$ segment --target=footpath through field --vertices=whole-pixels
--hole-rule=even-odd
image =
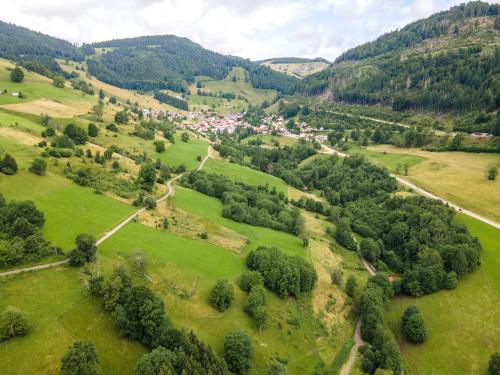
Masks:
[[[451,202],[440,197],[421,188],[397,175],[390,173],[390,175],[396,179],[398,183],[406,186],[412,189],[416,192],[431,199],[438,200],[446,204],[459,212],[460,212],[476,219],[494,227],[497,229],[500,229],[500,223],[498,223],[493,220],[484,217],[476,213],[469,210],[463,208]],[[325,145],[322,145],[322,152],[328,154],[336,154],[343,157],[349,156],[347,153],[341,152],[329,147]]]
[[[0,273],[0,277],[8,276],[33,271],[40,270],[66,264],[69,262],[69,258],[61,261],[45,264],[19,269],[17,269]],[[133,220],[147,208],[143,207],[128,217],[112,229],[104,234],[100,239],[95,242],[97,246],[104,242]],[[167,183],[167,193],[158,199],[157,204],[165,200],[175,193],[173,183],[184,175],[180,174],[170,179]],[[211,145],[209,145],[207,154],[198,167],[197,170],[201,170],[204,166],[208,159],[212,156],[213,152]]]

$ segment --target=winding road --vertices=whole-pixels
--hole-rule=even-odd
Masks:
[[[8,276],[33,271],[40,270],[63,265],[68,263],[69,259],[51,263],[13,270],[0,273],[0,277]],[[96,245],[98,246],[108,239],[133,220],[147,208],[143,207],[125,219],[112,229],[104,234],[100,239],[96,241]],[[174,194],[175,191],[173,185],[174,182],[183,176],[183,173],[168,180],[167,185],[168,192],[155,202],[159,203],[165,200],[169,197]],[[212,146],[209,144],[207,154],[198,166],[197,170],[201,170],[204,166],[207,160],[212,156],[213,152]]]

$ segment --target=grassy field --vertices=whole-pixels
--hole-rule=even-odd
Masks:
[[[27,171],[31,162],[38,154],[36,148],[20,144],[7,139],[0,135],[0,150],[11,153],[16,159],[20,170],[15,176],[0,175],[0,191],[7,199],[24,200],[33,200],[39,209],[44,212],[46,218],[45,231],[47,238],[65,249],[73,246],[76,235],[80,233],[92,233],[98,237],[132,213],[134,208],[102,195],[97,195],[89,188],[83,188],[69,180],[53,173],[50,164],[47,176],[37,176]]]
[[[15,83],[10,81],[10,71],[15,65],[5,60],[0,60],[0,90],[6,89],[8,92],[0,95],[0,106],[15,111],[36,114],[46,113],[52,116],[62,116],[66,115],[70,116],[78,114],[86,113],[97,100],[96,97],[84,96],[81,91],[75,90],[69,87],[61,88],[54,87],[51,80],[41,75],[24,70],[25,76],[23,83]],[[25,98],[20,98],[12,95],[13,92],[22,92]]]
[[[166,164],[170,166],[177,166],[181,164],[185,165],[187,169],[194,169],[199,163],[196,158],[200,155],[203,159],[207,155],[208,149],[208,145],[207,141],[190,136],[189,141],[185,142],[181,141],[180,133],[175,134],[175,144],[169,145],[164,153],[155,153],[154,157],[159,159]]]
[[[415,375],[423,375],[486,374],[487,363],[491,354],[496,351],[500,351],[500,306],[498,302],[500,298],[500,247],[500,231],[465,215],[460,215],[459,220],[467,225],[472,234],[479,237],[483,246],[481,267],[471,274],[460,280],[457,289],[450,291],[443,291],[420,298],[397,298],[391,302],[387,310],[387,316],[393,330],[399,339],[401,348]],[[414,345],[403,342],[401,338],[400,323],[403,311],[410,303],[415,303],[420,309],[424,317],[429,333],[429,340],[421,345]]]
[[[249,185],[256,186],[262,185],[263,186],[267,185],[271,188],[275,187],[277,191],[287,195],[288,187],[284,181],[276,177],[256,170],[233,163],[230,163],[220,159],[209,159],[205,165],[204,169],[209,173],[213,173],[222,174],[228,177],[232,180],[242,182]]]
[[[94,342],[100,361],[100,367],[104,374],[131,374],[136,362],[146,350],[140,345],[131,341],[120,339],[111,318],[102,308],[98,302],[84,293],[79,280],[79,270],[66,267],[60,267],[52,269],[0,279],[0,312],[8,306],[15,306],[23,311],[31,323],[32,329],[27,336],[14,339],[5,344],[0,345],[0,361],[2,365],[2,374],[8,375],[39,374],[53,374],[58,373],[61,358],[72,343],[78,339],[87,339]]]
[[[271,60],[263,63],[263,65],[267,66],[273,70],[293,76],[300,79],[312,74],[319,72],[325,69],[328,65],[327,63],[320,61],[314,61],[302,63],[275,63]]]
[[[489,166],[495,165],[500,169],[500,155],[496,154],[453,152],[429,152],[416,149],[401,149],[384,145],[361,150],[369,159],[382,164],[393,170],[398,163],[402,165],[406,163],[410,166],[409,175],[405,178],[411,182],[439,196],[474,212],[500,222],[500,179],[489,181],[486,177],[486,171]],[[384,150],[387,154],[383,154]]]
[[[244,249],[253,249],[262,245],[279,247],[284,251],[291,255],[297,255],[306,256],[307,254],[303,247],[301,240],[290,234],[269,229],[236,222],[221,216],[223,204],[217,199],[210,197],[192,190],[178,187],[180,188],[176,188],[175,198],[173,198],[174,206],[202,217],[224,226],[239,233],[248,239],[248,244]]]
[[[261,139],[263,143],[264,144],[270,146],[274,146],[274,141],[277,141],[281,147],[286,146],[292,146],[296,145],[299,141],[299,139],[294,137],[283,136],[261,135],[254,135],[244,139],[244,140],[241,142],[245,144],[252,140]]]

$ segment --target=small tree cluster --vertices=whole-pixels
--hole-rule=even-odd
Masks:
[[[253,358],[253,349],[250,337],[245,333],[241,331],[233,331],[226,334],[224,341],[224,358],[230,370],[239,375],[247,373],[251,366]]]
[[[410,305],[405,311],[402,317],[402,322],[403,332],[406,338],[410,341],[416,343],[420,343],[424,342],[427,338],[427,332],[424,320],[417,306],[415,305]]]
[[[0,323],[0,342],[9,340],[13,338],[26,335],[30,329],[30,325],[28,320],[24,314],[20,310],[12,306],[10,306],[5,309],[1,316]]]
[[[29,171],[35,174],[40,176],[44,176],[46,172],[47,167],[47,163],[45,159],[41,158],[36,158],[32,163],[32,164],[29,169]]]
[[[98,366],[99,360],[93,343],[89,341],[75,341],[63,356],[61,363],[61,368],[60,370],[62,375],[97,375],[101,373]]]
[[[7,153],[4,156],[0,161],[0,171],[5,174],[8,175],[14,175],[17,173],[18,169],[17,163],[13,156]]]
[[[283,298],[289,295],[293,295],[297,296],[302,294],[311,292],[315,285],[317,280],[317,274],[312,264],[309,263],[299,256],[290,256],[275,248],[259,247],[254,251],[250,252],[246,260],[246,264],[249,269],[257,271],[263,276],[265,286],[276,293]]]
[[[218,280],[210,291],[209,300],[210,305],[219,311],[223,312],[229,308],[231,304],[234,299],[234,285],[227,280]]]
[[[69,259],[70,265],[75,266],[80,266],[86,263],[95,261],[97,248],[96,245],[96,239],[92,235],[86,234],[80,234],[75,238],[76,248],[70,251],[69,255]]]

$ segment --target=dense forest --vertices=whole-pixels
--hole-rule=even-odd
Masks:
[[[187,92],[187,84],[194,82],[194,77],[202,75],[211,77],[218,80],[223,79],[233,67],[243,67],[248,71],[250,81],[255,88],[274,89],[285,94],[291,94],[297,80],[286,75],[241,58],[223,55],[206,49],[188,39],[167,35],[106,41],[93,44],[94,48],[102,48],[106,51],[100,55],[94,57],[88,61],[90,73],[102,80],[117,86],[131,89],[150,90],[169,89],[179,92]]]
[[[329,90],[333,100],[345,103],[366,105],[383,104],[397,111],[415,110],[420,111],[464,113],[475,110],[491,112],[496,110],[500,105],[500,50],[497,46],[500,35],[497,22],[499,6],[478,2],[473,2],[466,5],[462,5],[411,24],[400,30],[385,35],[372,42],[353,49],[340,56],[333,67],[309,77],[298,85],[298,92],[309,95],[317,95]],[[434,39],[445,35],[447,39],[439,40]]]
[[[188,104],[186,100],[180,99],[167,94],[163,92],[155,92],[154,97],[156,99],[162,103],[168,104],[180,109],[187,111],[188,109]]]

